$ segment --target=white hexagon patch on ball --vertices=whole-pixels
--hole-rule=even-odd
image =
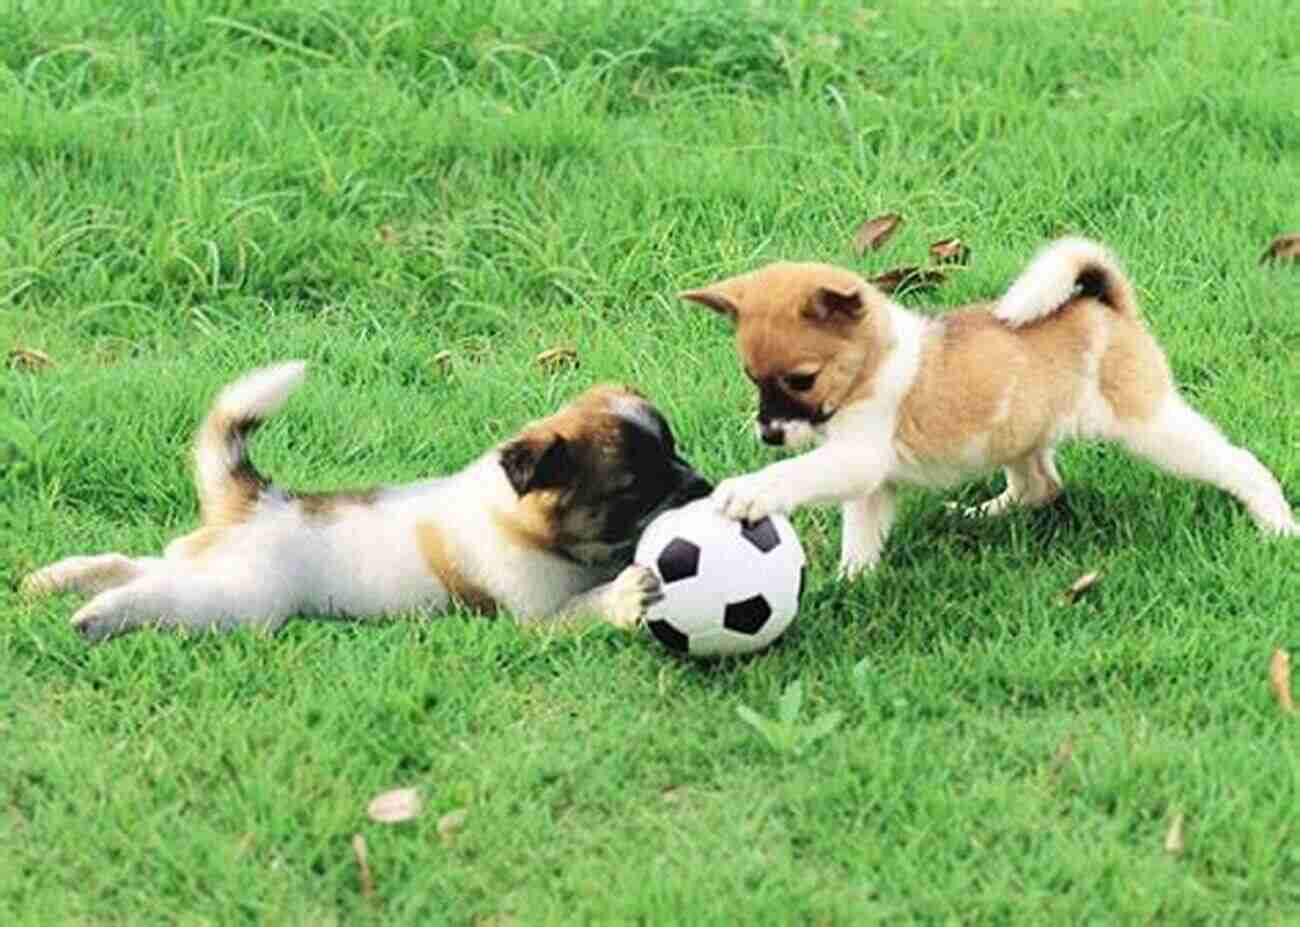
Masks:
[[[803,587],[806,558],[798,537],[787,517],[776,514],[748,524],[727,519],[713,511],[710,499],[703,499],[662,514],[647,527],[639,542],[634,562],[653,570],[661,581],[664,598],[649,608],[645,621],[651,634],[672,651],[693,656],[715,656],[751,653],[769,645],[787,629],[797,612]]]

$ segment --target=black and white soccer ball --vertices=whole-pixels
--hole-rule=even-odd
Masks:
[[[714,656],[750,653],[770,644],[785,631],[797,613],[804,582],[806,558],[798,537],[788,519],[776,514],[748,524],[722,517],[714,511],[708,498],[663,513],[648,526],[639,541],[634,562],[653,570],[661,582],[664,598],[648,609],[645,621],[650,634],[671,650],[693,656]]]

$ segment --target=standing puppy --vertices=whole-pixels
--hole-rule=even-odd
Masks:
[[[1276,479],[1252,454],[1231,444],[1177,394],[1165,356],[1139,317],[1132,286],[1109,251],[1088,240],[1065,238],[1044,249],[996,304],[970,306],[933,319],[911,313],[851,272],[822,264],[778,263],[680,295],[732,318],[740,359],[759,393],[758,433],[770,445],[822,444],[809,453],[721,483],[712,495],[720,513],[748,520],[815,502],[843,503],[842,574],[850,576],[877,563],[894,514],[895,485],[945,486],[999,467],[1006,469],[1006,490],[976,510],[994,516],[1014,505],[1044,505],[1062,489],[1053,454],[1058,442],[1075,436],[1113,440],[1170,472],[1210,483],[1237,497],[1266,533],[1295,536],[1300,529]]]
[[[257,626],[274,630],[295,613],[361,617],[421,608],[441,610],[458,601],[485,611],[504,609],[525,623],[551,618],[601,618],[622,627],[634,626],[660,594],[656,577],[644,567],[624,566],[645,523],[661,509],[709,494],[711,487],[678,456],[668,424],[648,401],[624,387],[596,386],[451,477],[406,485],[335,494],[299,494],[271,484],[251,465],[246,446],[249,434],[278,409],[304,376],[304,364],[293,362],[257,370],[223,390],[198,432],[195,455],[202,527],[170,544],[162,557],[129,558],[117,553],[66,558],[27,577],[23,585],[29,594],[69,590],[95,595],[73,618],[74,626],[92,642],[145,625],[166,625],[193,630]]]

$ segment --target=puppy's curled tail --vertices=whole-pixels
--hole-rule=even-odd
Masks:
[[[207,526],[229,525],[245,520],[268,483],[247,457],[247,438],[268,418],[274,414],[303,379],[306,365],[301,360],[255,369],[224,388],[214,402],[198,432],[195,445],[196,479],[203,524]]]
[[[1137,313],[1135,293],[1117,258],[1099,243],[1076,237],[1058,239],[1043,249],[1003,295],[993,311],[994,316],[1011,327],[1020,327],[1050,315],[1077,297],[1090,297],[1108,306],[1121,315],[1135,317]]]

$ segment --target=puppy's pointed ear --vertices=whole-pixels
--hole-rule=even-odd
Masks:
[[[679,292],[678,298],[705,306],[735,321],[740,311],[738,305],[718,289],[714,287],[704,288]]]
[[[517,495],[522,496],[534,490],[562,485],[570,480],[574,471],[572,455],[567,440],[556,432],[542,435],[521,437],[504,446],[499,453],[500,464],[506,476]]]
[[[819,321],[839,320],[854,321],[860,320],[865,313],[864,293],[860,287],[845,289],[836,287],[818,286],[804,311],[806,317]]]

